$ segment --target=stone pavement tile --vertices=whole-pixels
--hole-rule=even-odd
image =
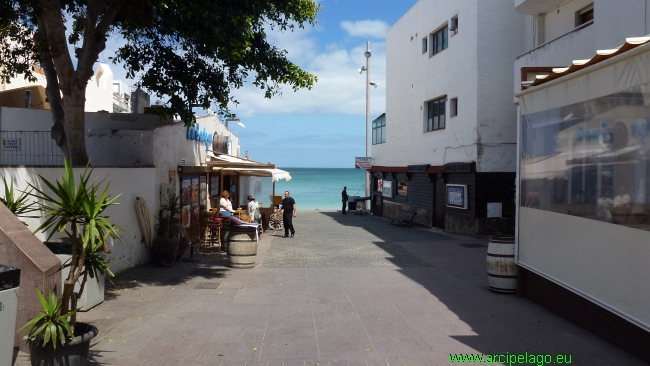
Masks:
[[[218,366],[222,365],[222,361],[209,362],[197,360],[184,360],[181,364],[181,366]]]
[[[320,357],[324,359],[359,359],[378,358],[379,356],[376,351],[372,342],[366,337],[366,339],[359,339],[329,338],[324,340],[319,337],[318,342],[318,348]]]
[[[243,327],[216,327],[208,341],[225,343],[229,342],[242,343],[263,343],[265,336],[265,328]]]
[[[427,357],[419,356],[421,357],[413,356],[415,357],[408,356],[408,357],[396,359],[395,361],[399,361],[400,362],[405,366],[431,366],[430,362],[425,358]],[[388,361],[389,365],[393,365],[389,359]]]
[[[405,356],[416,356],[426,352],[430,352],[432,349],[422,338],[417,335],[408,337],[399,337],[390,335],[390,337],[386,336],[385,338],[370,338],[375,346],[380,357],[385,358]]]
[[[227,360],[223,360],[220,365],[223,366],[245,366],[247,365],[247,361]],[[213,361],[216,362],[215,365],[219,365],[218,361],[220,360],[216,359]]]
[[[313,324],[308,326],[279,326],[275,327],[271,326],[267,327],[264,338],[265,343],[268,342],[274,342],[279,339],[280,340],[284,340],[288,339],[293,340],[310,340],[316,343],[316,334]]]
[[[228,360],[231,361],[243,362],[245,364],[246,361],[255,361],[259,360],[262,349],[262,342],[206,342],[197,360],[210,362],[219,360],[224,361]]]
[[[388,364],[386,360],[384,359],[369,359],[367,360],[366,361],[368,366],[388,366]]]
[[[284,366],[305,366],[305,361],[303,360],[284,360]]]
[[[292,314],[288,312],[275,312],[273,313],[269,313],[267,320],[267,327],[271,328],[276,327],[296,327],[309,326],[314,327],[314,319],[312,314],[306,314],[302,313]]]
[[[311,300],[309,292],[295,293],[274,293],[269,297],[270,303],[279,305],[296,304],[310,304]]]
[[[229,304],[220,302],[208,301],[195,301],[191,298],[188,298],[185,305],[182,309],[182,312],[199,313],[197,312],[208,313],[219,314],[224,312],[229,306]]]
[[[379,318],[378,316],[372,317],[371,316],[365,317],[361,317],[361,320],[364,327],[371,339],[386,337],[389,334],[395,337],[407,337],[417,335],[413,327],[402,317],[398,315],[394,316],[388,316],[384,314]]]
[[[355,327],[360,329],[364,329],[361,321],[356,313],[320,313],[313,316],[315,326],[318,328],[323,327]]]
[[[347,341],[362,341],[366,343],[369,343],[369,338],[364,327],[360,324],[356,325],[352,324],[345,324],[337,326],[326,326],[316,325],[316,336],[317,334],[319,344],[334,341],[341,339]]]
[[[328,360],[320,360],[317,358],[308,358],[304,360],[304,365],[307,366],[330,366],[330,361]]]
[[[272,303],[272,298],[273,290],[269,289],[255,289],[241,288],[229,303],[234,304],[263,304],[268,305]]]
[[[278,338],[272,341],[264,341],[264,348],[262,352],[262,357],[265,359],[306,359],[310,358],[314,359],[318,357],[318,349],[315,338],[311,339]]]
[[[142,360],[155,359],[165,359],[170,361],[182,361],[188,359],[197,359],[208,341],[209,338],[199,339],[195,339],[189,342],[179,342],[179,339],[172,335],[166,334],[163,333],[151,341],[139,355],[138,359]]]

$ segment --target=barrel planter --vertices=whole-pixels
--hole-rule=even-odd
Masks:
[[[226,238],[227,245],[228,263],[229,267],[236,268],[254,268],[257,252],[257,228],[254,226],[247,226],[231,225]]]
[[[491,291],[499,293],[516,294],[517,290],[517,279],[518,271],[515,262],[515,238],[512,236],[492,236],[489,241],[487,253],[487,270],[489,287]]]

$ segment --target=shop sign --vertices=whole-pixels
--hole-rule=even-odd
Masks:
[[[446,187],[447,207],[451,207],[461,209],[467,209],[467,185],[451,184],[447,184]]]
[[[2,141],[2,150],[7,150],[16,151],[20,150],[20,138],[3,138]]]
[[[372,168],[371,157],[355,157],[355,168],[360,169],[368,169]]]
[[[407,168],[407,172],[410,173],[426,173],[427,170],[429,166],[428,164],[426,165],[408,165]]]
[[[210,149],[212,144],[213,138],[213,134],[206,132],[206,127],[202,129],[198,122],[194,124],[196,125],[187,127],[187,133],[186,135],[187,139],[192,140],[199,141],[205,143],[206,149]]]
[[[444,164],[444,172],[447,173],[467,173],[471,172],[471,163],[447,163],[449,164]]]

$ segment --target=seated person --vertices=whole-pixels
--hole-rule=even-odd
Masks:
[[[248,194],[247,198],[249,202],[247,206],[247,215],[250,217],[251,221],[249,222],[260,223],[261,223],[261,214],[259,208],[259,203],[257,202],[252,194]]]
[[[232,216],[232,215],[235,211],[233,210],[231,201],[229,199],[230,195],[228,190],[224,190],[221,195],[220,202],[220,211],[219,216],[222,217]]]

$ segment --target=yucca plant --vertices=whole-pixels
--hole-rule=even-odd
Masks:
[[[74,173],[70,162],[66,159],[64,163],[64,175],[55,182],[51,182],[39,174],[41,180],[51,193],[30,184],[35,193],[30,194],[41,201],[40,209],[45,213],[45,222],[34,231],[49,233],[48,240],[57,232],[65,232],[71,241],[71,259],[64,264],[61,268],[70,267],[68,277],[64,279],[60,315],[66,314],[70,319],[69,321],[73,331],[76,321],[77,302],[83,292],[88,276],[95,277],[98,272],[110,276],[114,276],[103,257],[105,244],[109,236],[121,240],[117,234],[120,228],[111,222],[109,216],[104,215],[104,211],[110,206],[117,204],[116,200],[120,195],[113,198],[109,195],[110,181],[103,191],[99,189],[103,181],[90,181],[91,170],[87,168],[80,174],[79,181],[75,181]],[[79,292],[74,292],[75,284],[81,279]]]
[[[46,299],[38,288],[36,289],[39,300],[42,307],[42,312],[19,329],[19,332],[25,331],[25,333],[30,339],[34,339],[39,343],[51,343],[55,350],[58,344],[63,344],[68,338],[73,336],[73,332],[67,318],[75,314],[77,310],[67,313],[61,313],[62,301],[56,296],[56,289],[48,294]]]
[[[36,202],[30,202],[28,201],[31,191],[27,192],[23,191],[18,194],[15,192],[14,187],[13,180],[10,179],[10,184],[7,184],[5,177],[3,177],[4,189],[4,197],[0,197],[0,202],[4,204],[16,217],[35,218],[39,216],[34,216],[26,215],[32,212],[39,211]]]

